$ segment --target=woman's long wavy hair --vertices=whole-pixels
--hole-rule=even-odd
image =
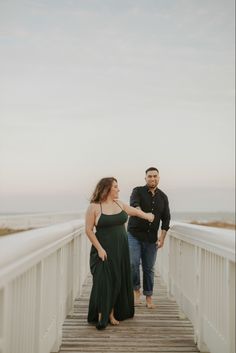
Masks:
[[[107,177],[101,179],[96,186],[94,191],[90,199],[90,203],[96,203],[103,202],[107,197],[112,187],[112,185],[114,181],[117,182],[117,180],[113,177]]]

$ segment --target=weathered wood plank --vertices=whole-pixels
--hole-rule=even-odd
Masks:
[[[156,276],[155,280],[154,303],[157,305],[155,309],[147,309],[145,305],[145,300],[143,297],[143,303],[135,308],[135,316],[133,319],[125,320],[115,327],[110,325],[105,330],[101,331],[96,330],[95,326],[87,323],[87,317],[88,303],[92,282],[91,277],[89,277],[80,297],[76,298],[72,312],[67,317],[63,326],[63,338],[60,353],[77,353],[81,352],[88,353],[127,353],[132,352],[143,353],[145,352],[150,353],[154,352],[163,353],[181,353],[199,352],[194,342],[194,334],[192,324],[183,314],[176,303],[173,299],[168,298],[166,288],[160,276]]]

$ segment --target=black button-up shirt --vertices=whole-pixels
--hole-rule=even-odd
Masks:
[[[146,185],[144,185],[133,189],[130,199],[130,205],[133,207],[140,207],[142,211],[147,212],[153,213],[155,217],[152,223],[138,217],[130,216],[128,223],[128,230],[133,236],[142,241],[147,242],[153,243],[157,241],[157,235],[161,221],[161,229],[168,231],[170,222],[170,214],[168,198],[164,192],[157,188],[153,194]]]

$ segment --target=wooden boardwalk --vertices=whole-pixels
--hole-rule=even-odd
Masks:
[[[166,352],[170,353],[179,352],[186,353],[195,352],[199,352],[194,342],[193,335],[193,328],[190,321],[181,313],[176,302],[168,298],[165,285],[158,274],[155,279],[154,303],[158,306],[154,309],[147,309],[145,305],[145,299],[143,296],[143,303],[135,308],[135,318],[120,322],[119,326],[113,326],[109,325],[105,330],[99,331],[93,326],[87,323],[86,318],[87,318],[88,300],[91,288],[91,277],[88,277],[87,282],[83,289],[82,295],[75,300],[73,311],[66,319],[63,326],[63,338],[60,353],[74,353],[78,352],[91,353],[115,353],[144,352],[148,353],[157,352]]]

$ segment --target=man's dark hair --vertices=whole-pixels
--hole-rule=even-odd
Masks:
[[[153,167],[149,167],[145,172],[146,175],[149,171],[157,171],[159,174],[159,170],[157,168]]]

